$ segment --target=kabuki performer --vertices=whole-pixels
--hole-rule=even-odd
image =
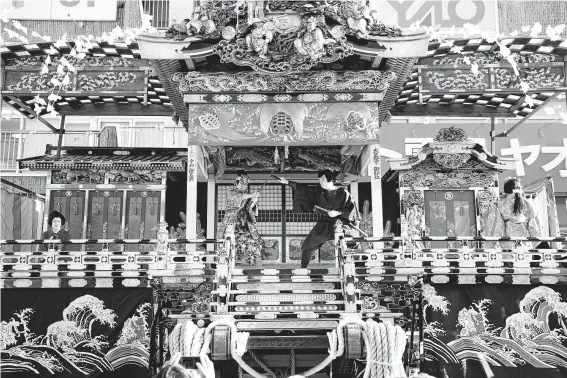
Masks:
[[[313,251],[321,247],[326,241],[334,239],[335,229],[335,223],[338,218],[349,219],[355,205],[349,192],[342,187],[335,186],[334,182],[335,174],[329,170],[323,170],[318,173],[319,181],[319,186],[316,187],[291,181],[284,178],[278,178],[281,183],[291,186],[294,190],[294,201],[301,202],[302,212],[313,212],[316,207],[327,210],[309,233],[301,246],[302,253],[301,260],[301,267],[306,268],[310,262],[311,256]]]
[[[257,260],[261,258],[261,251],[264,245],[264,241],[260,236],[256,228],[257,203],[259,196],[259,192],[250,193],[249,186],[249,176],[243,171],[238,171],[234,187],[228,191],[225,207],[225,216],[218,230],[217,234],[220,238],[224,238],[229,227],[234,227],[236,251],[236,258],[238,262],[242,262],[253,266]]]
[[[519,180],[514,178],[508,178],[504,184],[505,197],[495,204],[487,215],[485,223],[487,236],[510,237],[537,237],[541,236],[541,231],[537,217],[537,213],[531,203],[523,197],[521,185]],[[532,248],[540,242],[532,242],[524,241],[520,243],[524,247]],[[502,248],[514,248],[514,242],[501,242]]]

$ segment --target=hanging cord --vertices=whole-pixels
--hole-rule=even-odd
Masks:
[[[268,366],[264,364],[261,360],[252,350],[248,351],[249,354],[255,361],[269,376],[273,378],[277,378],[275,374]]]
[[[291,375],[295,375],[296,371],[296,360],[295,349],[291,349],[291,354],[290,367],[290,371]]]

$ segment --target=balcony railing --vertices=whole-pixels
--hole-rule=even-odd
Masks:
[[[0,170],[14,170],[18,168],[17,160],[19,159],[41,155],[45,153],[46,144],[57,145],[59,134],[41,131],[15,130],[13,131],[1,131],[0,136]],[[153,127],[126,127],[117,129],[117,141],[119,147],[153,147],[158,148],[187,146],[188,141],[186,132],[183,128],[169,127],[161,129]],[[63,137],[63,146],[84,147],[94,147],[99,145],[99,131],[67,131]]]
[[[143,0],[142,2],[143,12],[153,16],[152,23],[153,26],[159,29],[167,29],[169,26],[169,6],[170,0]]]

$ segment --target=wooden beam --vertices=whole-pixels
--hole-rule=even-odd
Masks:
[[[173,107],[169,106],[153,104],[151,105],[143,105],[139,103],[120,104],[112,103],[106,103],[104,104],[91,104],[73,105],[61,106],[57,111],[62,115],[85,116],[89,115],[106,116],[171,116],[174,112]]]
[[[61,115],[61,119],[60,123],[58,141],[56,157],[59,159],[61,155],[61,151],[63,142],[63,138],[65,131],[65,121],[66,115]]]
[[[188,58],[184,60],[184,61],[186,65],[188,70],[191,71],[195,70],[195,65],[192,59],[190,58]]]
[[[375,57],[372,62],[372,69],[378,69],[383,58],[381,57]]]
[[[522,124],[529,120],[537,111],[538,109],[543,108],[550,102],[557,97],[560,93],[558,92],[559,93],[555,93],[546,100],[535,109],[529,114],[521,119],[520,121],[515,124],[509,129],[501,133],[496,135],[495,137],[508,137],[513,130],[514,130]]]
[[[508,109],[508,112],[513,115],[515,111],[519,109],[525,101],[526,97],[525,93],[515,104]]]
[[[491,129],[490,133],[491,145],[490,151],[494,156],[496,149],[496,139],[495,141],[496,133],[496,119],[495,117],[491,117]]]
[[[55,133],[59,132],[59,130],[46,120],[44,119],[39,115],[30,107],[17,97],[15,96],[9,95],[11,96],[7,96],[8,98],[16,103],[21,107],[38,119],[38,120],[49,128],[51,129],[51,131]]]
[[[390,109],[392,115],[399,116],[450,116],[454,117],[458,116],[467,117],[482,117],[486,118],[491,117],[498,117],[507,118],[514,117],[513,114],[508,113],[508,109],[502,108],[493,108],[482,105],[475,105],[453,104],[449,105],[437,104],[426,104],[422,105],[414,104],[408,104],[402,107],[394,107]]]

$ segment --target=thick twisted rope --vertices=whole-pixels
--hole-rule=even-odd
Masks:
[[[300,375],[294,375],[296,368],[295,353],[293,349],[290,362],[292,378],[304,378],[314,374],[326,367],[337,357],[343,355],[345,346],[344,328],[349,324],[359,325],[363,330],[362,334],[367,352],[367,364],[364,378],[390,378],[406,376],[401,359],[405,348],[405,333],[399,326],[383,323],[377,323],[371,320],[364,322],[358,318],[353,317],[344,319],[340,322],[336,330],[327,333],[329,340],[329,356],[316,366]],[[198,369],[205,378],[215,378],[214,366],[208,355],[212,338],[212,330],[217,326],[227,326],[231,333],[231,342],[230,349],[232,357],[239,365],[239,377],[244,371],[256,378],[274,378],[275,374],[252,352],[249,352],[252,358],[268,373],[269,377],[257,372],[242,359],[242,355],[246,352],[246,347],[249,334],[237,330],[234,320],[222,319],[211,323],[206,329],[197,327],[191,322],[176,325],[170,336],[169,342],[170,352],[178,352],[182,349],[192,356],[199,355],[201,362],[197,364]],[[191,342],[186,341],[191,338]]]
[[[366,328],[363,337],[366,345],[367,355],[367,360],[366,369],[364,373],[364,378],[390,378],[405,377],[406,375],[402,360],[406,342],[406,335],[402,328],[388,323],[377,323],[369,319],[366,323]]]
[[[296,358],[295,349],[291,349],[290,369],[291,374],[294,375],[295,375],[296,371]]]
[[[249,354],[254,360],[267,374],[273,378],[277,378],[274,372],[266,365],[261,360],[254,352],[250,351],[248,351]]]

